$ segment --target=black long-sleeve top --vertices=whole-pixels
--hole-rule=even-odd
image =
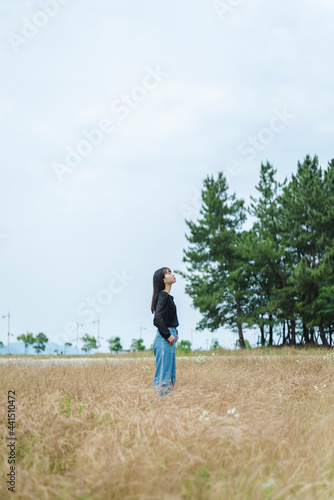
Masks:
[[[156,300],[155,313],[153,321],[154,326],[158,328],[159,332],[166,340],[170,337],[170,333],[167,327],[175,327],[179,326],[176,307],[173,297],[168,292],[164,291],[160,291],[158,295]]]

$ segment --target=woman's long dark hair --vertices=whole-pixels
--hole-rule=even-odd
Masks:
[[[155,311],[156,300],[159,292],[163,290],[164,290],[165,286],[164,279],[166,272],[171,270],[167,267],[163,267],[155,271],[155,272],[153,276],[153,293],[151,307],[151,312],[154,313]]]

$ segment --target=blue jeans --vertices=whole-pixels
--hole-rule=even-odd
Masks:
[[[176,366],[175,347],[175,343],[177,336],[176,328],[172,327],[168,327],[170,334],[175,337],[172,347],[167,340],[161,336],[158,330],[153,343],[153,350],[156,361],[156,367],[153,384],[154,390],[162,397],[173,389],[175,382]]]

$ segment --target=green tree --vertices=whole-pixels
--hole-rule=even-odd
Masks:
[[[216,179],[209,175],[204,181],[200,214],[196,222],[185,220],[190,233],[185,235],[189,244],[182,261],[186,263],[186,271],[178,271],[186,280],[186,292],[191,298],[194,306],[203,315],[197,326],[197,330],[207,329],[214,331],[223,326],[228,326],[239,333],[238,346],[244,348],[247,344],[243,336],[243,327],[260,328],[262,345],[273,344],[274,333],[279,329],[283,344],[314,343],[319,335],[324,346],[332,345],[334,305],[334,160],[330,161],[326,170],[322,170],[317,157],[307,155],[303,161],[298,163],[296,173],[282,183],[276,181],[276,169],[268,162],[261,164],[259,183],[256,187],[258,194],[253,200],[248,210],[254,221],[252,228],[246,231],[242,229],[246,214],[243,200],[237,200],[235,194],[229,197],[226,179],[221,172]]]
[[[38,333],[35,339],[35,341],[33,347],[37,353],[38,354],[42,351],[44,351],[46,346],[45,345],[48,341],[48,339],[44,333],[40,332],[41,333]]]
[[[229,326],[238,332],[240,345],[244,348],[243,325],[245,321],[245,314],[244,307],[247,307],[245,288],[246,284],[243,270],[246,260],[240,249],[241,237],[241,228],[246,219],[246,214],[243,200],[237,200],[235,194],[231,195],[227,193],[228,188],[226,178],[220,171],[216,180],[213,176],[208,176],[205,180],[201,195],[202,199],[202,205],[197,222],[185,221],[190,231],[186,238],[189,243],[188,249],[184,251],[183,261],[187,264],[187,272],[178,271],[185,279],[187,283],[185,289],[186,293],[192,298],[193,304],[203,315],[196,328],[201,331],[207,328],[212,332],[225,325]]]
[[[0,348],[3,348],[4,346],[3,342],[1,340],[0,342]]]
[[[273,327],[281,320],[280,309],[276,292],[284,287],[287,279],[284,260],[285,248],[282,243],[281,230],[282,211],[279,201],[279,196],[286,181],[281,185],[275,178],[277,170],[269,162],[261,164],[260,179],[256,189],[259,194],[258,198],[251,197],[252,202],[248,212],[255,218],[252,229],[244,235],[244,250],[249,256],[248,264],[245,269],[251,293],[251,312],[248,322],[249,326],[255,324],[259,327],[261,334],[261,344],[265,346],[265,328],[269,329],[269,345],[273,345]]]
[[[222,347],[220,346],[218,341],[216,340],[215,340],[212,347],[213,350],[222,349]]]
[[[332,187],[333,177],[331,163],[325,179],[317,157],[311,158],[308,154],[302,163],[298,162],[297,173],[292,175],[290,183],[283,189],[282,204],[284,211],[284,238],[288,250],[292,258],[292,270],[291,275],[287,283],[291,290],[294,297],[295,307],[295,316],[292,323],[300,324],[301,338],[306,343],[314,341],[313,336],[314,328],[318,327],[323,345],[328,346],[328,340],[326,334],[329,328],[321,311],[322,300],[318,301],[320,295],[323,296],[322,288],[325,284],[330,286],[333,272],[330,258],[326,257],[331,250],[333,242],[333,229],[328,229],[328,226],[333,226],[333,208],[326,213],[328,206],[328,198],[333,203],[333,193],[327,188]]]
[[[123,349],[122,344],[121,346],[121,341],[120,337],[113,337],[108,340],[109,346],[109,348],[111,352],[113,351],[117,353]]]
[[[187,340],[180,340],[182,341],[178,341],[176,345],[176,351],[180,352],[189,353],[191,350],[191,342]]]
[[[27,351],[29,347],[29,345],[33,345],[36,341],[36,339],[33,335],[32,333],[27,332],[27,334],[22,334],[17,337],[18,342],[19,341],[23,341],[25,345],[25,354],[27,354]]]
[[[145,350],[145,346],[143,344],[143,339],[141,338],[139,339],[132,339],[132,344],[131,342],[130,348],[135,351],[141,351]]]
[[[93,349],[97,349],[97,341],[95,337],[93,337],[89,336],[87,333],[80,339],[84,344],[81,350],[83,350],[87,353],[88,353]]]
[[[246,339],[244,340],[245,344],[245,348],[247,349],[251,349],[251,347],[250,342]],[[240,345],[239,338],[236,342],[236,346],[239,347],[240,347]]]

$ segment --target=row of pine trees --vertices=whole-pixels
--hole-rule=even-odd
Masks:
[[[209,176],[203,181],[201,214],[196,221],[186,220],[189,232],[186,236],[189,246],[184,251],[183,261],[186,265],[186,271],[179,271],[186,281],[186,292],[202,315],[196,329],[214,331],[222,327],[228,327],[237,333],[240,347],[245,347],[244,332],[246,328],[257,328],[261,345],[286,344],[313,344],[332,345],[334,326],[334,161],[329,162],[327,169],[320,168],[318,158],[307,156],[302,163],[298,162],[297,172],[280,184],[276,178],[276,170],[270,163],[262,164],[256,198],[251,198],[250,206],[246,207],[244,201],[229,193],[226,177],[219,171],[217,178]],[[250,230],[244,228],[248,215],[253,225]]]

